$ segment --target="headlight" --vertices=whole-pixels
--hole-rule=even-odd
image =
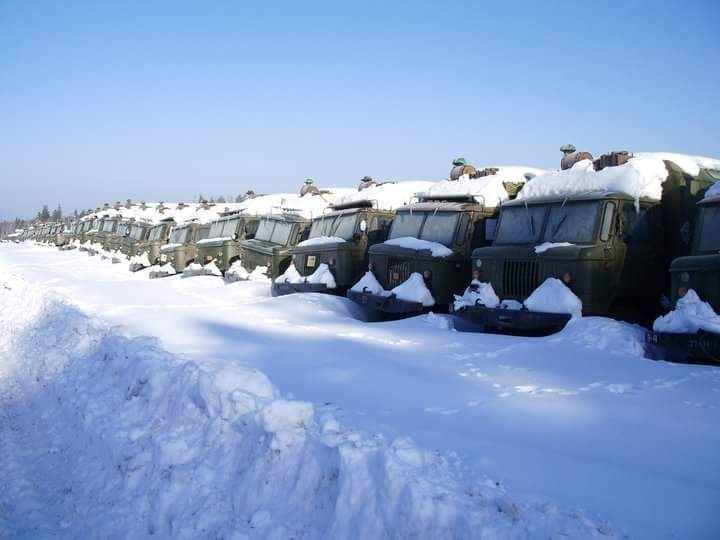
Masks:
[[[427,269],[423,271],[423,277],[426,281],[431,279],[432,277],[432,271],[428,269]]]
[[[688,272],[682,272],[680,275],[680,280],[684,283],[685,283],[689,282],[690,278],[690,276]]]
[[[482,264],[482,260],[480,259],[476,259],[475,262],[475,267],[477,268],[481,268]]]
[[[567,285],[568,285],[572,282],[573,278],[572,274],[569,272],[565,272],[562,276],[562,281]]]

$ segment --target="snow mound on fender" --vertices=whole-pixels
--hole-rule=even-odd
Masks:
[[[425,284],[423,277],[418,272],[413,272],[407,280],[394,288],[390,291],[399,299],[411,302],[417,302],[426,307],[435,305],[435,300]]]
[[[567,287],[558,278],[548,278],[537,288],[533,292],[524,302],[526,308],[532,311],[561,314],[565,313],[569,314],[573,317],[582,317],[582,301]]]
[[[203,270],[206,275],[217,276],[222,276],[222,272],[217,266],[213,259],[211,261],[203,266]]]
[[[385,241],[384,244],[397,246],[409,249],[418,250],[427,250],[431,252],[432,256],[440,258],[452,255],[453,251],[444,245],[439,243],[420,239],[412,237],[400,237]]]
[[[98,320],[88,318],[62,298],[15,278],[4,279],[0,291],[0,387],[4,416],[0,428],[2,491],[0,537],[45,537],[272,538],[526,538],[529,531],[543,531],[543,535],[595,538],[613,534],[605,523],[594,523],[579,512],[565,512],[550,504],[520,504],[486,477],[467,478],[462,468],[402,437],[391,441],[345,428],[328,412],[317,422],[313,404],[284,399],[262,372],[241,366],[237,361],[213,362],[203,367],[163,351],[156,339],[124,337]]]
[[[457,311],[468,306],[482,305],[490,308],[494,308],[500,306],[500,300],[494,290],[491,283],[481,282],[473,278],[469,287],[466,288],[462,296],[458,295],[454,295],[454,309]]]
[[[656,319],[653,325],[653,331],[660,332],[690,334],[696,333],[701,330],[720,334],[720,316],[715,312],[710,304],[701,300],[694,290],[690,289],[686,294],[677,301],[675,309],[667,314]]]
[[[335,289],[337,286],[335,279],[327,264],[323,263],[318,266],[314,273],[307,277],[307,283],[320,283],[325,285],[329,289]]]
[[[385,290],[371,271],[367,271],[359,281],[351,287],[352,291],[360,293],[367,292],[374,295],[382,295],[386,296],[390,294]]]
[[[236,260],[228,269],[225,275],[226,279],[233,281],[246,280],[248,279],[249,274],[242,264],[240,260]]]
[[[270,278],[266,275],[269,269],[267,266],[256,266],[248,275],[247,279],[250,281],[269,282]]]
[[[662,185],[669,174],[662,159],[633,157],[623,165],[605,168],[599,171],[594,170],[592,160],[580,160],[569,169],[549,172],[535,177],[526,183],[517,195],[517,199],[530,199],[542,197],[557,197],[596,192],[620,192],[628,194],[637,200],[643,196],[660,201],[662,194]]]
[[[304,277],[299,273],[292,261],[284,273],[277,277],[275,281],[279,283],[301,283],[304,281]]]

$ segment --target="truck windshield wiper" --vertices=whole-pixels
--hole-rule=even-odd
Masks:
[[[526,200],[524,205],[527,219],[528,221],[529,233],[530,231],[531,238],[534,238],[535,234],[533,221],[529,213],[528,205],[527,204],[527,200]]]

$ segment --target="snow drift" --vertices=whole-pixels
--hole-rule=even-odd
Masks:
[[[590,538],[613,534],[605,524],[596,524],[578,512],[566,513],[551,505],[519,504],[488,479],[467,480],[458,468],[435,453],[422,450],[404,437],[392,441],[343,428],[329,413],[318,418],[311,403],[283,399],[262,372],[241,365],[241,360],[200,366],[162,350],[155,339],[122,337],[117,330],[79,312],[62,298],[14,277],[4,279],[0,288],[0,393],[4,416],[0,428],[0,476],[4,481],[0,497],[0,537],[95,537],[252,538],[516,538],[562,536]]]
[[[659,332],[693,334],[701,330],[720,334],[720,316],[715,312],[710,304],[701,300],[694,290],[690,289],[686,294],[677,301],[675,309],[667,314],[660,317],[654,321],[653,330]]]

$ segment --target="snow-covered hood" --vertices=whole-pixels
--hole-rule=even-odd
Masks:
[[[227,242],[233,241],[232,237],[216,237],[212,238],[208,238],[197,241],[196,245],[199,247],[206,246],[220,246]]]
[[[451,250],[450,252],[442,256],[434,256],[430,247],[422,247],[419,243],[412,247],[410,245],[396,244],[386,242],[371,246],[369,252],[373,254],[392,256],[398,256],[407,258],[424,259],[437,261],[452,260],[459,258],[461,255]],[[438,244],[447,250],[447,247]]]
[[[185,246],[185,244],[174,243],[172,244],[166,244],[162,246],[161,245],[160,251],[163,252],[168,252],[176,250]]]
[[[242,245],[242,249],[247,249],[248,251],[252,251],[268,255],[272,255],[283,250],[289,250],[293,248],[282,245],[274,244],[270,242],[256,239],[251,239],[243,242]]]

